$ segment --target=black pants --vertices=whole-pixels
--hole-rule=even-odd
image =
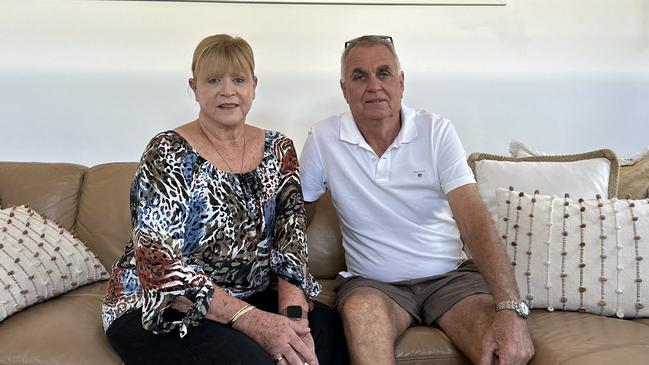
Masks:
[[[191,327],[185,337],[180,338],[178,331],[161,334],[154,334],[141,326],[141,309],[126,314],[115,320],[107,330],[107,336],[110,344],[126,365],[157,364],[211,364],[271,365],[275,364],[270,354],[248,336],[228,326],[204,318],[199,326]],[[345,340],[340,318],[334,310],[319,302],[315,302],[315,307],[309,314],[309,323],[315,344],[316,354],[321,365],[347,364],[348,358]],[[262,310],[277,313],[277,291],[267,290],[249,297],[246,301]]]

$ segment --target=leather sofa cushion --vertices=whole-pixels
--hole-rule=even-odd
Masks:
[[[528,321],[529,328],[537,353],[530,364],[603,364],[644,364],[649,356],[649,331],[646,326],[636,321],[605,317],[589,314],[582,314],[574,312],[547,311],[539,309],[533,311]]]
[[[318,281],[322,286],[322,292],[314,299],[329,306],[333,308],[336,302],[336,296],[333,287],[334,279],[318,279]]]
[[[0,162],[0,205],[7,207],[18,205],[27,205],[70,231],[74,232],[74,225],[77,214],[80,187],[83,179],[84,172],[87,168],[79,165],[63,163],[33,163],[11,162]]]
[[[91,284],[24,310],[0,322],[0,364],[67,364],[122,364],[121,360],[112,350],[105,337],[101,321],[100,311],[107,281]]]
[[[338,272],[345,270],[344,252],[341,243],[341,236],[338,217],[331,200],[330,193],[326,192],[315,204],[315,213],[307,229],[307,238],[309,253],[309,270],[317,279],[333,279],[337,276]]]
[[[440,329],[431,327],[418,326],[407,329],[397,340],[395,351],[395,355],[399,364],[449,364],[467,365],[471,364],[467,357],[454,346],[450,340]]]
[[[638,323],[649,326],[649,318],[640,318],[642,319],[633,320],[633,322]]]
[[[137,167],[137,163],[109,163],[95,166],[87,170],[81,189],[81,198],[79,204],[79,211],[76,230],[80,240],[86,243],[93,253],[98,255],[101,262],[109,271],[112,266],[123,253],[124,248],[132,233],[129,203],[129,189]]]

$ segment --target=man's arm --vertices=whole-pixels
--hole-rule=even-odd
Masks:
[[[519,293],[511,263],[504,248],[498,239],[489,215],[480,197],[475,184],[467,184],[451,191],[447,196],[452,212],[464,241],[472,255],[473,259],[490,288],[496,302],[519,298]]]
[[[304,203],[307,227],[312,221],[315,214],[315,207],[317,201],[326,189],[324,185],[325,177],[325,173],[322,161],[317,147],[315,138],[313,134],[313,130],[310,130],[304,145],[300,159],[300,174],[302,191],[305,199]],[[306,199],[313,200],[308,202]]]
[[[459,228],[460,233],[472,254],[473,260],[490,288],[495,302],[519,298],[519,292],[512,267],[504,247],[500,244],[490,218],[478,192],[475,184],[467,184],[456,189],[446,194],[453,214]],[[534,349],[527,328],[526,320],[522,318],[513,310],[502,310],[494,313],[494,318],[489,331],[482,340],[481,364],[491,364],[494,357],[498,358],[500,364],[524,364],[534,355]]]

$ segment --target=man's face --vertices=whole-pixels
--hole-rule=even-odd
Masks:
[[[394,57],[387,46],[380,45],[358,45],[351,49],[344,61],[344,73],[341,87],[344,96],[356,121],[375,120],[380,120],[393,117],[398,117],[404,89],[404,74],[398,70]]]

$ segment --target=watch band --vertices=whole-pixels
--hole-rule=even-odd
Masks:
[[[519,302],[516,300],[505,300],[507,301],[503,301],[496,303],[496,312],[502,310],[513,310],[517,311]]]
[[[527,303],[521,299],[517,299],[515,300],[507,300],[496,303],[495,308],[496,312],[503,310],[512,310],[516,312],[519,316],[525,319],[528,318],[530,312],[529,307]]]

